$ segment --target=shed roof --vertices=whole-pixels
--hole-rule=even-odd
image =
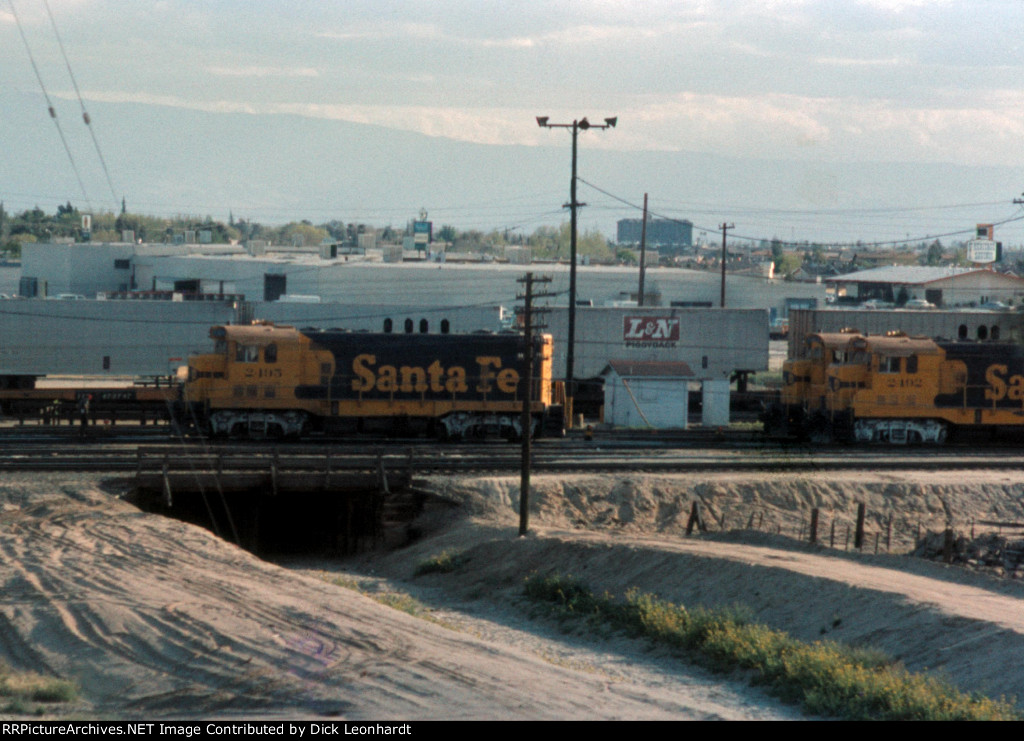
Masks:
[[[871,283],[922,284],[975,272],[982,272],[987,269],[926,266],[885,266],[827,278],[827,282],[839,283],[858,282]]]
[[[693,378],[694,374],[689,365],[681,361],[647,361],[625,360],[610,360],[601,375],[605,375],[609,370],[613,371],[622,378]]]

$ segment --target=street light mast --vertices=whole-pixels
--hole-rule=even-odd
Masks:
[[[536,120],[539,127],[546,128],[570,128],[572,133],[572,149],[570,193],[570,202],[564,205],[570,208],[571,221],[570,226],[570,264],[568,330],[566,356],[565,391],[568,426],[572,428],[573,406],[573,399],[575,391],[574,378],[574,359],[575,337],[577,246],[577,210],[585,204],[578,203],[576,195],[577,175],[577,140],[579,130],[615,128],[618,117],[605,118],[603,124],[592,124],[585,118],[568,123],[550,123],[547,116],[537,116]]]

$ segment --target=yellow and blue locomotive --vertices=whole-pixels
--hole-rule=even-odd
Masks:
[[[808,339],[832,350],[826,363],[824,388],[810,382],[811,372],[803,378],[794,371],[786,380],[786,398],[802,421],[798,433],[815,441],[842,440],[904,444],[917,442],[942,443],[956,430],[981,429],[1024,429],[1024,347],[1008,343],[954,342],[911,337],[898,333],[877,336],[849,335],[844,340],[828,336],[812,336]],[[796,371],[808,365],[810,358],[799,365],[791,360],[787,365]],[[826,355],[811,364],[824,362]]]
[[[523,435],[521,416],[524,394],[530,393],[531,435],[562,428],[559,386],[552,381],[552,341],[548,334],[534,338],[534,377],[526,379],[525,338],[515,333],[433,334],[388,334],[298,328],[258,322],[251,325],[215,326],[210,331],[214,352],[191,356],[182,393],[182,417],[193,427],[212,436],[254,437],[297,437],[316,431],[332,433],[363,432],[425,433],[455,439],[493,432],[512,439]]]

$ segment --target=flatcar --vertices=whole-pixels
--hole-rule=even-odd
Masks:
[[[432,435],[454,440],[493,432],[510,438],[562,429],[561,386],[552,381],[552,341],[549,335],[535,337],[533,379],[526,381],[525,338],[515,333],[433,334],[388,334],[312,329],[257,322],[250,325],[214,326],[210,332],[214,352],[189,357],[187,380],[182,384],[181,421],[208,435],[243,437],[299,437],[312,432],[371,432]],[[521,422],[523,395],[530,393],[531,430],[524,431]]]

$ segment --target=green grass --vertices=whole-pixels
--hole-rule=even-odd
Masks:
[[[3,712],[22,715],[43,714],[44,710],[39,707],[33,707],[31,703],[53,704],[74,702],[78,697],[78,687],[74,682],[52,677],[43,676],[32,672],[16,672],[5,664],[0,663],[0,697],[8,700],[3,706]]]
[[[438,554],[419,563],[414,572],[414,577],[434,573],[440,573],[445,574],[453,572],[461,566],[467,561],[467,557],[460,552],[454,552],[446,550]]]
[[[750,622],[739,608],[721,610],[689,609],[631,589],[621,602],[608,595],[597,596],[577,579],[556,575],[529,577],[524,584],[527,597],[552,604],[556,615],[582,617],[677,649],[718,671],[747,670],[755,681],[786,701],[798,703],[810,714],[852,719],[913,720],[1004,720],[1021,718],[1011,703],[962,693],[947,682],[931,676],[911,673],[878,651],[848,647],[830,641],[800,642],[783,632]]]
[[[455,627],[433,616],[431,609],[410,595],[397,591],[377,591],[367,587],[373,583],[365,579],[361,582],[348,576],[330,576],[325,574],[321,577],[329,583],[356,592],[390,608],[399,610],[415,617],[430,621],[441,626],[454,629]]]

